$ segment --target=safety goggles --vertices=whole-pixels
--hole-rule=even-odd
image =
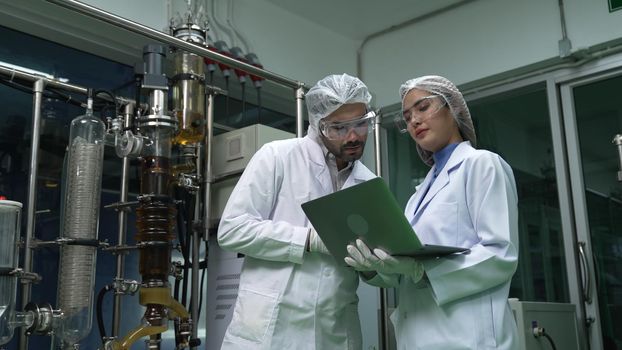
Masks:
[[[330,140],[338,140],[343,139],[352,131],[354,131],[356,135],[361,136],[365,135],[372,131],[374,127],[374,123],[376,115],[375,111],[371,111],[359,118],[341,122],[327,122],[320,119],[319,128],[323,136]]]
[[[403,133],[407,132],[408,125],[413,122],[417,123],[421,123],[435,116],[447,103],[443,97],[439,95],[430,95],[417,100],[412,106],[402,111],[402,115],[395,118],[394,121],[399,131]]]

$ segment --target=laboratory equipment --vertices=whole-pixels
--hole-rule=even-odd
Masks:
[[[6,200],[0,200],[0,345],[8,343],[13,336],[14,330],[16,327],[27,322],[28,314],[17,313],[15,310],[15,304],[17,288],[17,277],[14,272],[18,267],[19,255],[18,257],[19,247],[18,245],[20,232],[22,203]]]
[[[576,315],[576,306],[572,304],[562,303],[521,301],[514,299],[509,299],[509,303],[514,315],[518,327],[519,343],[520,350],[545,350],[552,349],[554,344],[555,348],[567,350],[578,350],[579,346],[578,329]]]
[[[205,67],[203,58],[195,54],[182,50],[176,50],[174,53],[174,66],[175,72],[172,78],[173,82],[173,109],[178,121],[179,129],[173,143],[184,145],[200,142],[204,139],[205,131],[205,124],[203,118],[205,114]],[[205,31],[196,25],[190,24],[186,24],[174,29],[174,35],[181,39],[191,40],[198,45],[205,45]]]
[[[89,97],[85,114],[74,119],[71,124],[68,152],[66,187],[63,209],[63,229],[61,235],[66,241],[60,247],[60,263],[58,281],[57,307],[63,312],[57,332],[58,337],[66,344],[71,345],[75,344],[88,335],[91,329],[93,316],[93,292],[96,257],[98,224],[104,149],[105,124],[93,115],[93,100]]]

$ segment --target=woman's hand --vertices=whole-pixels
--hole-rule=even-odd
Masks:
[[[401,256],[393,256],[380,249],[374,249],[373,253],[361,239],[356,239],[356,245],[347,245],[348,256],[344,258],[345,262],[354,268],[358,271],[373,271],[384,274],[400,274],[408,277],[412,279],[413,283],[417,283],[422,277],[424,273],[424,265],[413,258]]]

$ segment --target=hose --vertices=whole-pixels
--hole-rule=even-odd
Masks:
[[[551,336],[547,333],[543,333],[543,335],[549,342],[550,343],[553,350],[556,350],[556,347],[554,342]]]
[[[96,312],[97,322],[101,340],[103,345],[105,345],[106,332],[103,317],[103,300],[107,292],[114,289],[114,287],[111,283],[102,288],[99,292],[97,296],[96,308]]]

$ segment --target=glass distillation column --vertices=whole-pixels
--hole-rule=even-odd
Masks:
[[[205,66],[203,57],[176,48],[173,53],[174,72],[172,90],[172,97],[173,111],[177,119],[179,128],[173,142],[177,146],[178,156],[173,167],[173,175],[181,185],[193,190],[197,188],[195,184],[198,179],[196,168],[196,160],[198,152],[197,145],[203,141],[205,136],[205,126],[204,119],[206,102],[205,87]],[[189,10],[187,20],[175,26],[171,24],[171,34],[180,39],[201,46],[206,47],[206,30],[193,23],[193,18]]]
[[[170,164],[172,143],[177,127],[176,117],[167,116],[167,80],[163,72],[163,64],[167,49],[160,45],[146,45],[143,51],[143,88],[149,89],[149,114],[138,118],[138,126],[142,135],[145,139],[141,156],[141,171],[139,205],[136,211],[137,234],[136,239],[139,250],[139,269],[142,279],[141,288],[139,292],[139,302],[146,307],[142,325],[131,331],[125,338],[111,344],[111,349],[128,349],[140,337],[149,336],[148,349],[159,349],[161,333],[167,330],[168,318],[179,318],[184,325],[190,325],[189,315],[183,306],[172,298],[168,278],[171,266],[171,249],[174,236],[173,231],[176,221],[176,210],[171,195],[172,177]],[[188,343],[188,336],[181,343],[181,348]]]
[[[0,200],[0,346],[9,342],[13,336],[14,328],[22,326],[29,326],[33,324],[33,314],[30,312],[20,313],[15,311],[15,304],[18,278],[12,273],[17,270],[19,258],[18,254],[19,250],[18,241],[20,233],[22,203],[5,200]]]
[[[92,325],[94,276],[96,259],[98,223],[104,150],[105,124],[93,115],[92,105],[93,101],[89,93],[86,114],[72,119],[69,139],[66,186],[63,208],[63,222],[62,239],[66,240],[60,249],[60,258],[57,306],[62,313],[56,334],[62,340],[65,347],[73,346],[89,334]]]
[[[205,133],[204,120],[205,107],[204,62],[203,58],[194,54],[181,50],[174,51],[174,64],[175,70],[173,78],[173,110],[177,118],[179,125],[179,130],[173,142],[181,145],[194,144],[203,141]],[[178,38],[201,46],[205,46],[205,30],[195,24],[186,23],[172,29],[174,36]]]

